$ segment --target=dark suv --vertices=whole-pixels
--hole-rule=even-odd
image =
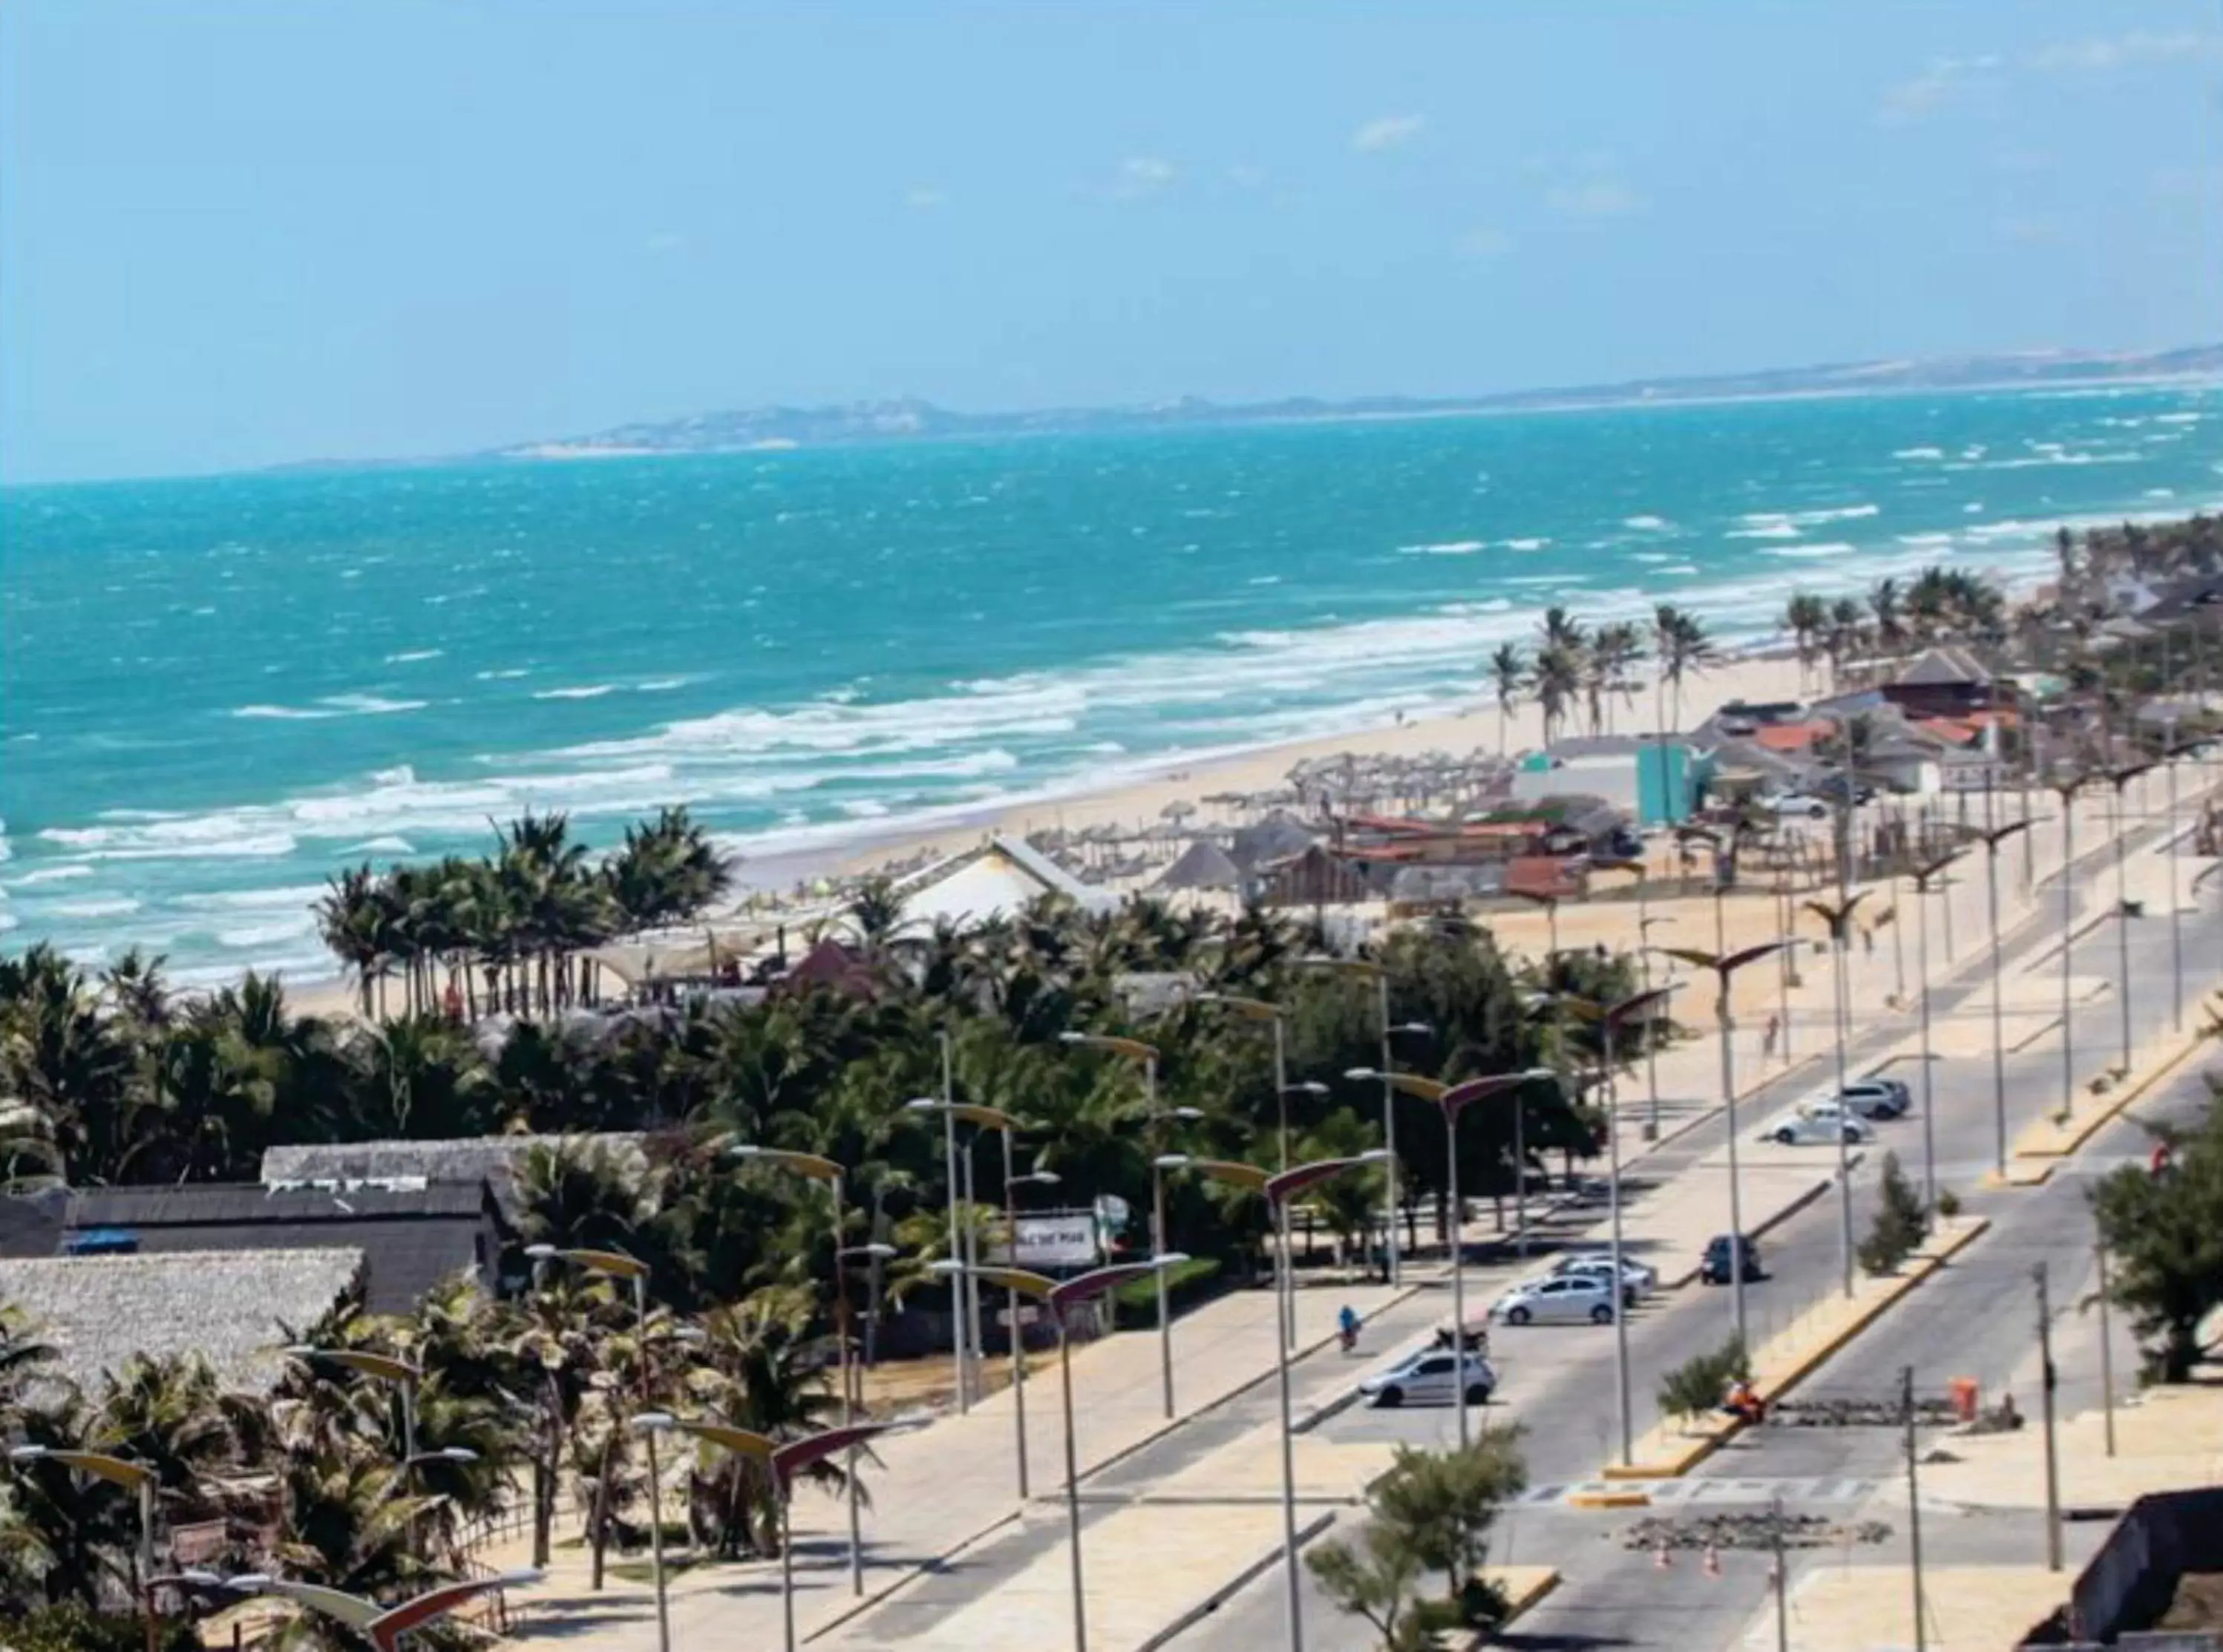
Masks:
[[[1708,1242],[1699,1275],[1702,1284],[1725,1285],[1731,1283],[1732,1239],[1729,1234],[1717,1234]],[[1742,1278],[1748,1282],[1766,1278],[1756,1244],[1748,1235],[1735,1241],[1741,1251]]]

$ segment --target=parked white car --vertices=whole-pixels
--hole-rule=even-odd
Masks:
[[[1827,817],[1830,811],[1830,806],[1825,799],[1802,793],[1791,793],[1767,799],[1766,806],[1779,817],[1821,819]]]
[[[1604,1279],[1611,1278],[1613,1263],[1610,1252],[1581,1252],[1562,1256],[1553,1263],[1549,1278],[1590,1277]],[[1658,1288],[1657,1269],[1624,1254],[1622,1263],[1622,1275],[1627,1297],[1632,1303]]]
[[[1511,1326],[1534,1323],[1610,1323],[1615,1314],[1616,1295],[1605,1274],[1577,1274],[1539,1279],[1514,1286],[1492,1306],[1491,1316]]]
[[[1786,1146],[1836,1144],[1841,1140],[1848,1143],[1862,1143],[1874,1139],[1874,1127],[1855,1113],[1848,1113],[1832,1101],[1809,1103],[1779,1118],[1762,1133],[1763,1140]]]
[[[1497,1384],[1496,1374],[1486,1357],[1471,1352],[1465,1354],[1462,1375],[1458,1357],[1446,1348],[1432,1348],[1412,1354],[1360,1382],[1358,1390],[1376,1406],[1393,1408],[1408,1404],[1453,1404],[1460,1398],[1463,1385],[1466,1404],[1487,1404]]]

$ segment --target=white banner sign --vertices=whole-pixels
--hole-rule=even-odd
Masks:
[[[1035,1269],[1084,1268],[1095,1266],[1100,1259],[1098,1223],[1093,1212],[1080,1212],[1051,1215],[1020,1215],[1017,1222],[1017,1266]],[[1000,1241],[987,1247],[990,1260],[1007,1264],[1014,1260]]]

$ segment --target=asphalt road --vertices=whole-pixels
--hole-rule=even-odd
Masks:
[[[1491,1416],[1522,1424],[1533,1492],[1502,1519],[1491,1553],[1496,1561],[1548,1561],[1563,1567],[1562,1588],[1521,1624],[1509,1643],[1533,1647],[1703,1649],[1735,1644],[1766,1600],[1766,1560],[1735,1555],[1717,1579],[1687,1563],[1663,1573],[1618,1545],[1625,1519],[1566,1509],[1564,1490],[1594,1475],[1615,1450],[1613,1336],[1603,1328],[1499,1329],[1492,1350],[1502,1384]],[[1999,1224],[1939,1280],[1929,1283],[1818,1373],[1808,1392],[1891,1391],[1902,1366],[1914,1366],[1921,1391],[1937,1393],[1950,1377],[1974,1376],[1989,1393],[2012,1381],[2034,1416],[2032,1261],[2053,1266],[2056,1303],[2071,1304],[2089,1290],[2089,1228],[2074,1176],[2041,1189],[1987,1193],[1977,1184],[1996,1149],[1989,1052],[1938,1063],[1934,1128],[1941,1182]],[[1700,1497],[1708,1504],[1784,1497],[1789,1505],[1848,1517],[1892,1479],[1899,1442],[1879,1431],[1768,1429],[1734,1454],[1735,1475],[1712,1474]],[[1834,1190],[1770,1234],[1763,1245],[1772,1278],[1748,1289],[1754,1341],[1840,1285],[1840,1209]],[[1661,1297],[1629,1321],[1634,1429],[1639,1435],[1656,1420],[1656,1376],[1722,1341],[1731,1328],[1728,1291],[1694,1286]],[[1278,1574],[1269,1573],[1169,1644],[1185,1649],[1286,1645],[1285,1611]],[[2171,964],[2169,924],[2151,920],[2130,925],[2134,1038],[2148,1040],[2169,1027]],[[2059,1103],[2059,1042],[2050,1035],[2005,1062],[2007,1128],[2011,1135]],[[1445,1443],[1452,1436],[1452,1413],[1351,1410],[1322,1425],[1331,1435]],[[1911,1174],[1919,1174],[1920,1119],[1887,1123],[1853,1179],[1855,1233],[1864,1234],[1873,1214],[1882,1150],[1895,1147]],[[2223,976],[2223,928],[2214,877],[2182,926],[2188,983]],[[1366,1628],[1307,1587],[1306,1642],[1312,1652],[1361,1652],[1371,1644]],[[1936,1020],[1988,1015],[1987,957],[1977,952],[1932,999]],[[2119,1002],[2108,994],[2078,1008],[2075,1027],[2080,1071],[2119,1043]],[[2058,969],[2058,927],[2037,917],[2004,949],[2010,968]],[[1999,1545],[2014,1554],[2042,1553],[2007,1520],[1983,1520],[1951,1534],[1972,1560]],[[2075,941],[2072,972],[2113,978],[2118,964],[2115,925],[2102,922]],[[1646,1163],[1647,1174],[1716,1151],[1725,1127],[1714,1120]],[[1817,1082],[1808,1068],[1739,1111],[1747,1132]],[[2085,1163],[2140,1155],[2144,1137],[2125,1121],[2090,1146]],[[1861,1072],[1905,1030],[1899,1021],[1854,1040],[1848,1066]],[[2097,1367],[2074,1352],[2089,1333],[2074,1315],[2062,1319],[2056,1362],[2068,1371]],[[2061,1396],[2068,1410],[2097,1402],[2096,1384],[2068,1380]],[[2113,880],[2111,856],[2080,860],[2078,876]],[[1332,1386],[1313,1360],[1306,1379],[1315,1394]],[[2171,1087],[2177,1106],[2191,1108],[2195,1080]],[[1416,1316],[1422,1327],[1444,1316],[1439,1296]],[[1151,1470],[1143,1455],[1129,1464],[1136,1487]],[[2125,1341],[2118,1350],[2118,1372],[2136,1370]],[[1834,1160],[1832,1149],[1816,1148],[1818,1167]]]

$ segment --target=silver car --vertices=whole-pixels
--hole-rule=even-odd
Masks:
[[[1563,1277],[1548,1278],[1513,1287],[1494,1304],[1491,1314],[1510,1326],[1534,1323],[1610,1323],[1615,1314],[1615,1293],[1605,1275],[1579,1273]]]
[[[1460,1398],[1462,1381],[1466,1404],[1486,1405],[1497,1384],[1496,1374],[1486,1357],[1470,1352],[1464,1356],[1463,1377],[1458,1371],[1458,1359],[1450,1350],[1433,1348],[1412,1354],[1385,1370],[1360,1381],[1359,1391],[1378,1407],[1393,1408],[1407,1404],[1452,1404]]]

